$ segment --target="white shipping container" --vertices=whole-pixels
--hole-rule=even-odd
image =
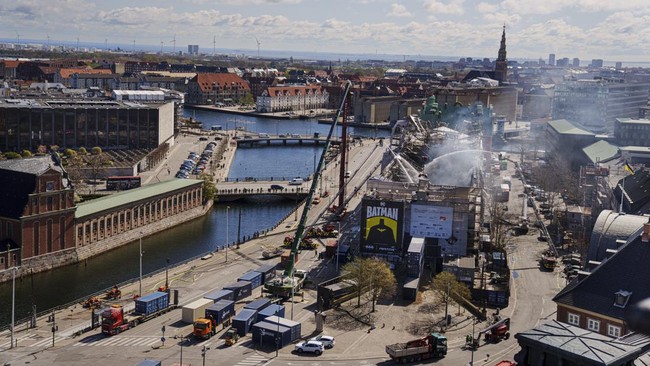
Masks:
[[[196,319],[200,318],[205,317],[205,310],[210,306],[214,304],[214,301],[210,299],[201,298],[182,307],[182,321],[189,324],[193,323]]]

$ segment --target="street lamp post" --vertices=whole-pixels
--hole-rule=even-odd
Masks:
[[[202,348],[202,354],[201,352],[202,360],[202,365],[205,366],[205,359],[207,351],[208,350],[211,348],[207,347],[204,345]],[[180,365],[182,366],[182,364]]]
[[[228,260],[228,256],[229,236],[229,211],[230,207],[228,205],[226,208],[227,211],[226,216],[226,241],[225,254],[225,258],[226,264]]]
[[[474,342],[475,327],[476,319],[474,316],[472,319],[472,342]],[[474,356],[474,349],[473,345],[469,348],[471,348],[471,355],[470,366],[473,366]]]
[[[336,269],[338,273],[339,267],[339,251],[342,239],[341,224],[340,220],[339,222],[338,220],[338,237],[336,249]]]
[[[139,246],[139,294],[141,297],[142,293],[142,258],[143,254],[142,247],[142,237],[143,233],[141,232],[140,231]]]
[[[168,272],[168,269],[170,261],[170,260],[168,257],[166,260],[166,265],[165,282],[165,287],[166,291],[169,291]]]
[[[14,337],[15,315],[15,284],[16,268],[14,263],[14,267],[12,269],[12,303],[11,324],[11,337],[10,341],[11,341],[10,349],[13,349],[14,345]],[[9,253],[8,251],[8,255],[9,257]]]

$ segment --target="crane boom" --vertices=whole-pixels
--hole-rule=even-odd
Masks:
[[[303,237],[308,213],[312,203],[314,194],[317,188],[321,172],[324,167],[325,157],[331,143],[331,139],[337,125],[338,120],[344,108],[346,99],[351,87],[351,82],[348,80],[345,85],[340,104],[330,129],[322,152],[311,183],[311,187],[308,194],[307,200],[303,209],[301,216],[291,247],[291,253],[284,272],[285,276],[293,277],[295,262],[295,258],[298,251],[299,245]]]

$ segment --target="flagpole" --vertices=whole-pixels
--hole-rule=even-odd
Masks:
[[[623,204],[624,194],[624,190],[625,176],[622,180],[621,198],[620,202],[619,213],[623,213]]]

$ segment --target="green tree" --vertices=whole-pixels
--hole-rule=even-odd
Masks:
[[[346,277],[357,283],[358,306],[360,307],[361,295],[367,292],[368,298],[372,304],[372,312],[374,312],[376,301],[383,297],[385,298],[393,295],[396,290],[396,279],[388,264],[385,260],[373,257],[367,258],[361,258],[359,257],[343,266],[342,271],[346,273]]]
[[[254,103],[254,99],[252,93],[248,92],[245,96],[241,98],[241,104],[244,105],[251,105]]]
[[[31,157],[32,155],[31,151],[27,150],[23,150],[21,153],[22,157],[27,158]]]
[[[64,151],[64,155],[69,158],[75,157],[77,156],[77,152],[72,149],[69,148]]]
[[[6,158],[7,159],[20,159],[22,157],[19,153],[13,152],[7,152],[3,154]]]
[[[203,180],[202,189],[202,193],[204,201],[205,202],[209,200],[213,200],[215,196],[216,190],[216,186],[213,179],[211,175],[206,173],[202,173],[199,178]]]
[[[93,155],[99,155],[103,152],[101,148],[102,147],[96,146],[91,149],[92,156]]]
[[[81,155],[87,155],[88,153],[85,147],[81,147],[78,149],[78,153]]]

